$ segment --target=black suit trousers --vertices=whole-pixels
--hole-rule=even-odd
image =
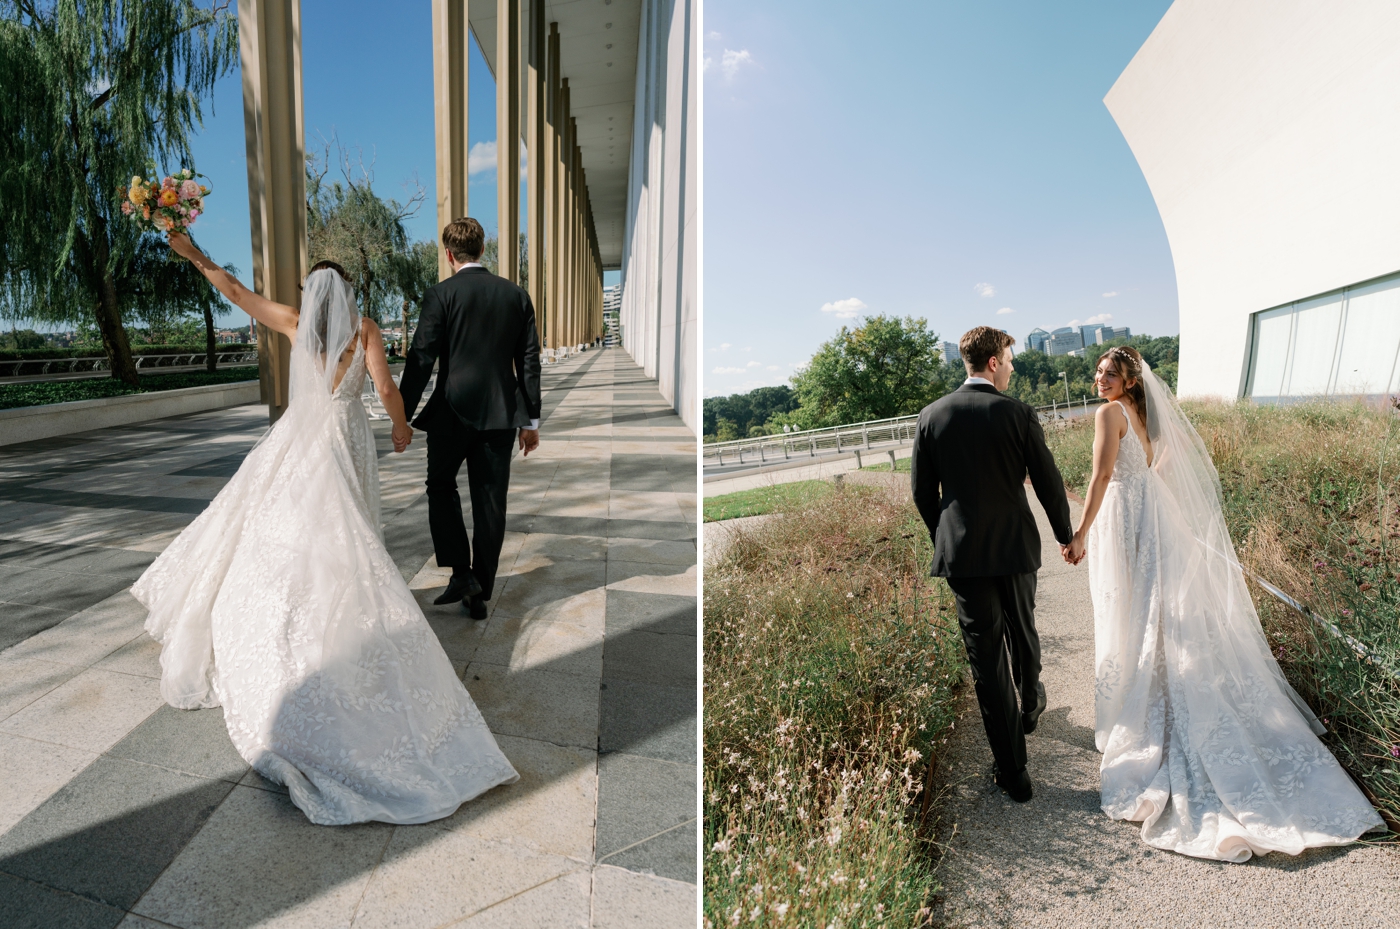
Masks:
[[[1021,711],[1017,703],[1017,688],[1027,710],[1035,706],[1041,668],[1040,645],[1033,618],[1038,574],[1034,572],[996,577],[946,578],[956,598],[958,617],[975,684],[975,690],[988,740],[998,768],[1009,774],[1026,767],[1026,750]]]
[[[482,587],[483,598],[490,599],[504,538],[510,467],[516,436],[516,429],[478,430],[462,424],[453,417],[444,416],[427,434],[427,487],[430,527],[438,566],[457,569],[469,567]],[[462,464],[466,464],[473,519],[473,535],[469,541],[464,521],[457,481]]]

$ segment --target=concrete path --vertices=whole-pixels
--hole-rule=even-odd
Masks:
[[[144,612],[127,591],[133,580],[224,484],[266,426],[266,408],[246,407],[0,448],[0,927],[379,927],[692,926],[696,919],[696,680],[697,584],[695,439],[625,353],[608,349],[546,369],[542,448],[513,466],[506,549],[489,620],[473,623],[456,607],[430,605],[446,578],[434,565],[426,517],[422,436],[404,456],[388,455],[388,423],[375,423],[381,458],[386,543],[521,780],[466,805],[451,818],[422,826],[314,827],[291,805],[284,790],[255,776],[231,748],[219,709],[186,713],[162,705],[157,647],[142,631]]]
[[[1293,926],[1370,927],[1394,925],[1400,908],[1400,852],[1392,847],[1362,846],[1308,851],[1296,858],[1274,853],[1241,865],[1204,861],[1154,849],[1142,842],[1138,825],[1108,820],[1099,809],[1099,756],[1093,741],[1093,623],[1087,568],[1065,566],[1043,514],[1031,495],[1045,547],[1037,597],[1037,626],[1041,635],[1048,706],[1036,733],[1028,738],[1028,768],[1036,792],[1032,802],[1017,805],[991,784],[992,760],[970,688],[952,741],[945,785],[951,794],[939,827],[939,840],[950,844],[939,871],[945,889],[935,914],[939,925],[975,927],[1289,927]],[[1080,507],[1072,503],[1076,523]]]

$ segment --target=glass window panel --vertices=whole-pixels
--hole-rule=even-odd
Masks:
[[[1292,363],[1285,389],[1287,395],[1296,397],[1326,394],[1330,382],[1339,332],[1342,300],[1340,293],[1296,303],[1296,316]]]
[[[1252,360],[1251,397],[1277,397],[1280,393],[1286,365],[1293,308],[1290,306],[1258,314],[1254,352],[1256,357]]]
[[[1334,394],[1343,396],[1356,395],[1376,395],[1388,393],[1397,350],[1400,345],[1400,280],[1391,279],[1351,290],[1347,294],[1347,311]]]

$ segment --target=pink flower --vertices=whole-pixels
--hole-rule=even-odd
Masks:
[[[1391,747],[1390,753],[1393,757],[1400,758],[1400,743]]]
[[[132,214],[132,205],[130,201],[122,201],[121,207],[123,214],[128,215]]]
[[[192,200],[200,196],[200,185],[192,180],[186,180],[180,186],[180,196],[182,200]]]
[[[189,223],[190,221],[192,223],[197,216],[200,215],[200,211],[197,209],[190,209],[188,212]]]
[[[173,189],[176,187],[176,182],[174,178],[170,176],[165,176],[162,181],[162,188]]]

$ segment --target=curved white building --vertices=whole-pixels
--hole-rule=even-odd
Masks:
[[[1380,394],[1400,392],[1400,2],[1394,0],[1176,0],[1104,99],[1142,169],[1165,225],[1177,274],[1181,329],[1180,394],[1263,399]]]

